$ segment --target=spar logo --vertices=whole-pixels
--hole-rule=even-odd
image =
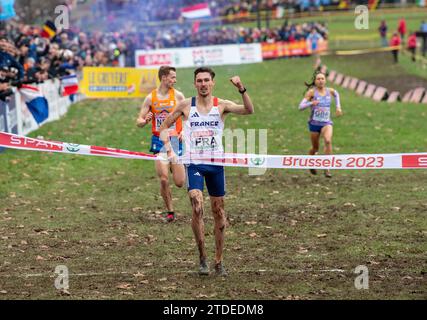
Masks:
[[[423,155],[403,155],[402,158],[402,168],[427,168],[427,154]]]
[[[65,144],[64,145],[69,152],[71,152],[75,153],[79,151],[80,149],[80,145],[78,144],[67,143]]]
[[[263,157],[258,157],[254,158],[250,158],[250,162],[254,165],[256,166],[260,166],[264,164],[265,162],[265,158]]]
[[[24,148],[37,149],[47,151],[62,151],[62,143],[60,142],[49,141],[20,136],[11,135],[10,137],[10,141],[8,141],[6,145],[10,145],[11,147],[15,147],[19,146]]]

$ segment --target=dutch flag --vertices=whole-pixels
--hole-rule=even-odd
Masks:
[[[189,19],[196,19],[200,18],[209,17],[211,16],[211,12],[208,3],[199,3],[201,4],[197,4],[190,6],[182,8],[181,11],[182,17]]]

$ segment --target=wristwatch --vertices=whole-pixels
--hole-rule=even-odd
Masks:
[[[242,91],[240,89],[239,92],[241,94],[243,94],[247,91],[245,87],[244,87]]]

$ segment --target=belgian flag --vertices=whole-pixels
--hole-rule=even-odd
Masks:
[[[44,25],[42,30],[41,35],[43,38],[47,38],[52,39],[56,34],[57,29],[56,28],[55,24],[51,21],[49,20],[47,20]]]
[[[379,0],[368,0],[368,6],[369,10],[376,10],[378,6],[379,2]]]

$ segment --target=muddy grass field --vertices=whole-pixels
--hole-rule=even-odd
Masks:
[[[178,220],[170,224],[164,223],[160,216],[163,206],[152,164],[141,161],[99,158],[9,150],[1,155],[0,178],[0,298],[5,299],[420,299],[426,299],[427,175],[426,170],[334,171],[332,179],[327,179],[320,173],[316,177],[302,170],[269,170],[263,175],[250,177],[245,169],[227,169],[227,188],[226,207],[229,223],[226,233],[225,264],[229,272],[229,278],[198,277],[197,251],[190,225],[190,205],[185,190],[173,188],[173,197]],[[239,97],[227,81],[231,74],[240,74],[255,102],[256,114],[250,117],[230,117],[226,122],[228,128],[268,128],[268,154],[306,154],[310,145],[306,125],[308,114],[296,110],[304,89],[302,83],[310,79],[311,59],[274,61],[250,66],[217,68],[216,94],[239,102]],[[333,146],[336,154],[360,153],[426,152],[427,143],[426,129],[427,111],[425,105],[376,103],[340,89],[345,116],[335,121]],[[85,101],[72,107],[66,117],[31,134],[55,140],[144,151],[148,149],[149,129],[137,129],[134,124],[140,101],[110,101]],[[208,202],[205,209],[206,243],[210,261],[214,253],[213,222]],[[70,272],[68,292],[55,289],[55,267],[66,266]],[[178,70],[178,87],[188,96],[192,94],[192,70]],[[368,270],[369,289],[357,289],[355,268],[364,265]]]
[[[314,177],[306,173],[276,172],[255,178],[234,170],[228,176],[227,208],[229,223],[226,239],[225,262],[230,274],[226,279],[211,276],[200,278],[197,274],[197,252],[190,225],[189,207],[183,191],[175,191],[178,220],[171,224],[163,223],[159,213],[162,206],[144,205],[137,200],[144,197],[142,189],[106,191],[110,197],[116,197],[114,202],[98,200],[105,196],[102,190],[103,182],[84,177],[83,182],[92,184],[92,188],[101,189],[80,200],[63,193],[44,200],[22,196],[12,193],[2,201],[2,263],[0,272],[2,298],[66,298],[54,286],[56,265],[66,265],[69,270],[69,297],[76,299],[195,299],[204,298],[227,299],[421,299],[426,297],[426,256],[425,251],[427,201],[425,197],[425,183],[427,176],[425,172],[385,173],[336,173],[331,182],[322,176]],[[369,271],[369,290],[355,289],[355,267],[365,265]],[[207,205],[206,222],[208,254],[212,261],[214,251],[213,222]],[[124,184],[127,179],[123,174],[114,177],[115,184]],[[64,189],[73,186],[71,182],[63,185]],[[152,179],[148,185],[154,187],[156,181]]]

